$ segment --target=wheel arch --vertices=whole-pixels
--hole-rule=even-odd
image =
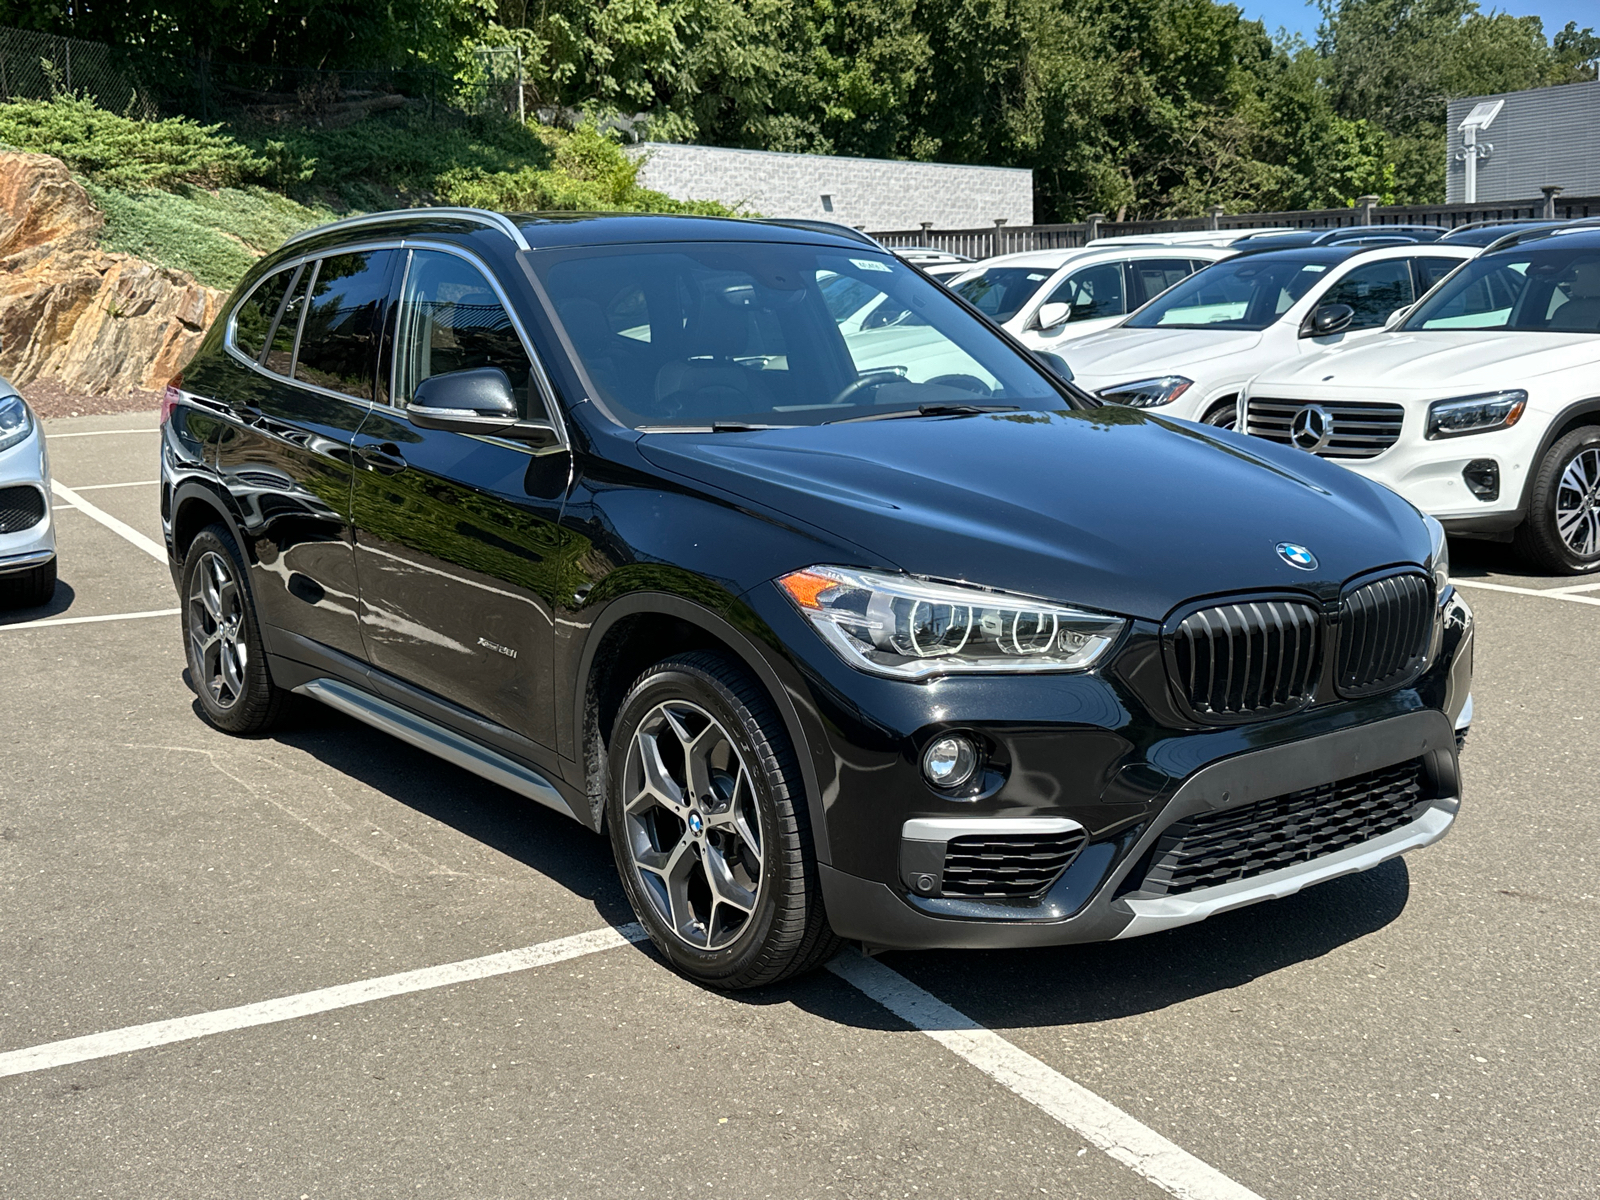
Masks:
[[[822,730],[810,731],[794,698],[804,686],[790,663],[774,661],[756,642],[722,615],[697,602],[668,593],[635,592],[613,601],[592,625],[579,662],[573,712],[589,809],[583,816],[595,831],[602,829],[609,731],[624,694],[641,672],[672,654],[693,649],[722,650],[748,669],[764,689],[795,747],[818,860],[831,863],[820,785],[809,750]]]
[[[225,524],[235,541],[247,555],[254,557],[249,542],[243,536],[237,519],[227,502],[213,489],[199,482],[189,481],[178,486],[172,499],[171,538],[175,572],[180,569],[194,536],[207,526],[220,521]]]
[[[1574,402],[1561,411],[1548,426],[1526,471],[1519,504],[1519,512],[1526,516],[1530,508],[1534,484],[1545,456],[1556,443],[1576,429],[1586,426],[1600,426],[1600,395]]]

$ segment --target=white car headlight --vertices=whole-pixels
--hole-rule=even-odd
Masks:
[[[5,450],[27,438],[32,430],[32,418],[29,409],[18,395],[0,396],[0,450]]]
[[[777,582],[847,664],[869,672],[902,679],[919,679],[955,673],[1005,673],[1086,670],[1102,657],[1127,625],[1123,618],[975,587],[939,583],[905,576],[820,566],[785,575]]]
[[[1170,375],[1123,383],[1100,389],[1098,393],[1106,402],[1137,408],[1150,408],[1172,403],[1193,385],[1193,380],[1177,375]]]
[[[1423,514],[1432,542],[1428,563],[1434,580],[1436,600],[1442,598],[1449,587],[1450,579],[1450,568],[1448,542],[1445,529],[1439,521],[1430,515]]]
[[[1429,406],[1424,437],[1431,440],[1472,434],[1512,427],[1525,412],[1528,396],[1524,390],[1517,389],[1436,401]]]

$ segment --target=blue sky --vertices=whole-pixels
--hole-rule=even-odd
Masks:
[[[1594,0],[1479,0],[1483,11],[1505,11],[1519,16],[1536,15],[1542,19],[1547,37],[1551,37],[1571,20],[1581,27],[1600,27],[1600,13]],[[1313,40],[1320,18],[1317,7],[1301,0],[1230,0],[1240,6],[1248,18],[1263,20],[1269,34],[1275,34],[1280,26],[1301,34],[1309,41]]]

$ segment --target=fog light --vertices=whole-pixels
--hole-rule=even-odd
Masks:
[[[969,738],[959,735],[946,735],[935,740],[927,747],[922,756],[922,770],[929,783],[940,789],[956,788],[968,782],[974,776],[978,763],[978,751]]]
[[[1500,492],[1500,476],[1497,462],[1492,459],[1471,460],[1463,469],[1462,474],[1464,482],[1471,492],[1479,499],[1486,502],[1498,499]]]

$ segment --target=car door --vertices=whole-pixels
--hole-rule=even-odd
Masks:
[[[1022,339],[1029,345],[1046,347],[1108,327],[1130,311],[1129,294],[1130,277],[1127,260],[1113,260],[1087,265],[1072,271],[1049,291],[1035,308]],[[1064,303],[1072,306],[1064,323],[1045,329],[1039,328],[1039,314],[1047,304]]]
[[[263,624],[288,634],[269,636],[276,651],[294,657],[315,657],[320,646],[360,660],[364,654],[357,613],[357,591],[350,522],[353,438],[371,403],[377,362],[376,349],[397,251],[380,247],[337,252],[295,264],[264,282],[259,306],[244,305],[235,321],[233,352],[253,368],[228,397],[217,445],[217,474],[232,498],[249,551],[251,586]]]
[[[508,374],[523,419],[548,419],[554,404],[527,340],[487,268],[456,249],[422,246],[411,248],[399,278],[387,401],[376,405],[355,439],[357,462],[353,504],[362,632],[370,662],[384,673],[524,737],[552,744],[551,669],[554,603],[570,569],[558,523],[570,473],[570,457],[563,444],[543,450],[509,439],[420,428],[408,420],[403,409],[422,379],[454,371],[496,366]]]

